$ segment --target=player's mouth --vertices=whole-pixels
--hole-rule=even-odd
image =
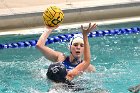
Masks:
[[[76,51],[76,54],[80,54],[80,51]]]

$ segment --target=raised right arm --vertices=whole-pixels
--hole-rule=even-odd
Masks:
[[[48,60],[55,62],[61,61],[60,57],[61,58],[63,58],[64,55],[60,52],[56,51],[55,51],[47,46],[45,44],[47,39],[53,30],[54,29],[56,28],[47,27],[47,31],[44,31],[40,37],[36,45],[36,46],[44,55]]]

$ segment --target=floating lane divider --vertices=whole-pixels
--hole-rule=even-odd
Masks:
[[[88,34],[88,36],[89,38],[94,37],[110,36],[118,35],[127,34],[136,34],[140,33],[140,27],[133,27],[131,28],[125,28],[110,30],[104,30],[94,31]],[[23,41],[15,43],[4,44],[0,44],[0,49],[15,48],[20,48],[27,47],[36,46],[37,40],[30,40],[28,41]],[[56,36],[50,37],[47,39],[46,44],[47,46],[47,44],[51,44],[57,42],[65,42],[69,41],[72,36],[74,36],[74,34],[80,34],[78,33],[74,33],[72,34],[64,34]]]

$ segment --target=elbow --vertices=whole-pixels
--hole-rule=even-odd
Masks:
[[[96,69],[93,65],[92,72],[96,72]]]
[[[36,46],[36,48],[40,49],[42,46],[41,44],[37,43]]]
[[[95,66],[94,66],[90,64],[86,71],[89,72],[96,72],[96,70]]]
[[[36,46],[36,48],[39,48],[40,46],[41,45],[37,43]]]

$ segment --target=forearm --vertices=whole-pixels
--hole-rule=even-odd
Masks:
[[[90,64],[91,56],[90,52],[90,48],[88,40],[88,36],[87,36],[89,32],[93,31],[92,30],[96,28],[96,24],[95,24],[91,26],[91,23],[90,23],[88,28],[86,29],[83,28],[83,25],[81,25],[82,32],[83,36],[84,44],[84,57],[83,62],[82,62],[72,70],[70,71],[69,71],[68,75],[73,78],[75,76],[79,74],[87,69],[88,69],[89,66],[91,71],[92,70]]]
[[[88,65],[89,63],[90,65],[90,57],[91,59],[90,52],[90,48],[88,40],[88,36],[86,34],[84,35],[83,33],[84,46],[84,61],[86,61]]]
[[[53,61],[54,62],[59,61],[58,58],[58,57],[61,53],[53,50],[53,49],[50,48],[45,45],[47,39],[51,33],[53,29],[47,29],[47,31],[43,32],[38,41],[36,45],[36,46],[44,55],[47,59]]]
[[[38,47],[45,46],[46,41],[49,36],[51,32],[50,28],[49,30],[48,28],[47,31],[43,32],[43,33],[40,37],[36,45]]]

